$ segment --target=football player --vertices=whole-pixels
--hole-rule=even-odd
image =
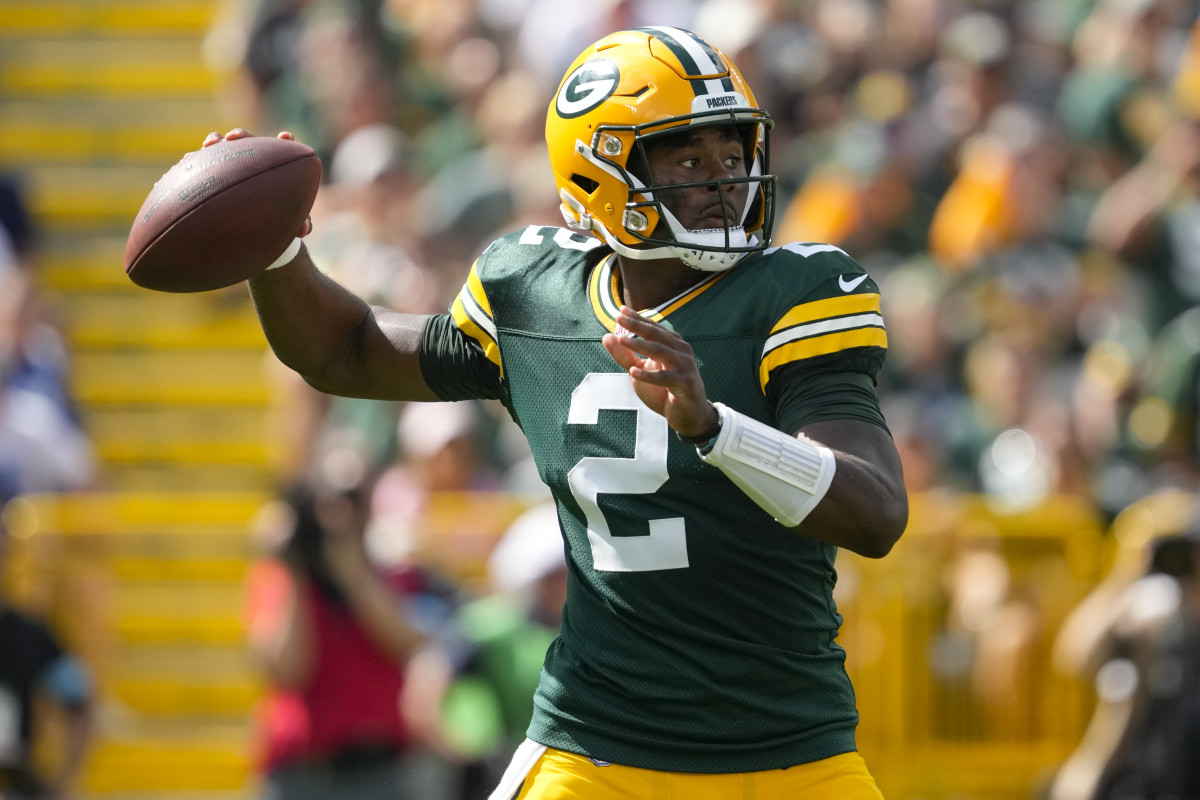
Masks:
[[[371,308],[317,271],[298,240],[249,286],[266,336],[280,359],[328,393],[412,401],[500,398],[527,436],[542,477],[554,493],[569,566],[569,587],[559,636],[546,655],[528,734],[493,799],[880,797],[855,747],[857,710],[836,637],[841,620],[832,598],[838,547],[871,557],[884,556],[906,528],[908,509],[900,462],[879,407],[873,381],[888,348],[877,285],[852,257],[827,244],[770,244],[776,182],[768,163],[771,120],[727,56],[685,29],[653,27],[614,33],[593,44],[572,64],[550,104],[545,134],[567,228],[532,226],[496,240],[478,259],[448,314],[425,317]]]

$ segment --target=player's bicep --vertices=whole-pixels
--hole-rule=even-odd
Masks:
[[[890,483],[897,484],[901,482],[902,471],[899,456],[890,433],[881,426],[855,419],[832,419],[810,423],[797,431],[837,452],[860,459],[877,467]]]
[[[371,307],[370,312],[362,321],[360,333],[355,339],[357,352],[350,362],[356,365],[354,372],[361,383],[361,390],[353,393],[358,396],[389,400],[434,400],[438,397],[427,385],[422,375],[420,350],[424,332],[429,316],[402,314],[379,307]]]

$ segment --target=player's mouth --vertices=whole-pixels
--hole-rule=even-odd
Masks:
[[[706,229],[723,228],[737,224],[732,208],[727,205],[719,203],[702,211],[695,226],[696,229]]]

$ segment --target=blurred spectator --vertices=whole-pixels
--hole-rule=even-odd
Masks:
[[[15,270],[0,273],[0,500],[25,492],[78,490],[91,486],[95,479],[95,461],[92,446],[82,428],[68,390],[68,365],[65,345],[58,330],[49,323],[41,295],[36,290],[31,272]]]
[[[292,800],[296,798],[406,798],[426,796],[418,784],[420,752],[414,747],[399,708],[405,663],[424,637],[439,625],[448,612],[448,592],[420,568],[408,562],[385,573],[371,562],[364,541],[369,508],[370,478],[362,455],[341,449],[319,459],[309,482],[289,489],[282,501],[266,508],[260,531],[270,555],[252,568],[247,584],[247,627],[249,644],[268,686],[257,721],[265,797]]]
[[[1162,486],[1193,486],[1200,477],[1200,307],[1193,307],[1169,322],[1151,344],[1141,369],[1137,390],[1131,398],[1126,431],[1126,455],[1144,476],[1144,480]]]
[[[542,135],[545,114],[544,93],[530,75],[515,70],[493,80],[480,97],[474,123],[481,144],[449,159],[427,182],[414,201],[415,217],[423,238],[423,254],[437,263],[448,278],[465,278],[467,266],[479,255],[485,243],[500,229],[506,231],[519,224],[561,224],[554,187],[548,175],[548,160]]]
[[[1174,491],[1150,496],[1115,521],[1114,530],[1119,551],[1112,571],[1067,619],[1056,643],[1056,661],[1063,670],[1093,679],[1099,696],[1096,710],[1082,743],[1055,776],[1049,796],[1053,800],[1121,800],[1136,798],[1187,798],[1200,796],[1200,764],[1195,757],[1195,747],[1200,738],[1200,529],[1196,494]]]
[[[92,689],[89,669],[61,645],[52,631],[41,622],[9,606],[4,599],[3,584],[0,580],[0,798],[7,800],[66,800],[74,795],[74,784],[84,763],[92,731]],[[54,773],[40,774],[35,753],[47,741],[55,741]],[[8,535],[0,514],[0,578],[4,572],[4,558]],[[51,739],[48,713],[58,712],[62,724],[53,727],[59,734]]]
[[[392,124],[374,123],[355,129],[339,142],[329,163],[328,181],[322,191],[321,205],[314,211],[314,246],[330,275],[370,301],[411,313],[435,313],[443,310],[443,299],[450,290],[446,277],[415,257],[428,230],[428,212],[421,207],[420,183],[413,173],[412,150],[408,135]]]
[[[411,519],[419,513],[431,493],[495,490],[500,487],[501,476],[487,461],[483,452],[485,416],[477,402],[469,401],[457,403],[409,403],[401,412],[397,428],[397,459],[380,477],[375,488],[372,505],[375,522],[386,524],[389,520]]]
[[[394,71],[400,48],[397,36],[384,25],[382,0],[248,0],[227,6],[208,38],[206,53],[211,65],[236,77],[225,98],[237,118],[258,129],[289,129],[327,160],[343,136],[366,124],[390,121],[396,113]]]
[[[1101,195],[1088,224],[1089,238],[1105,251],[1130,260],[1140,269],[1149,271],[1143,280],[1148,286],[1148,328],[1155,333],[1171,319],[1200,300],[1200,257],[1197,253],[1197,226],[1200,222],[1200,120],[1183,119],[1171,123],[1158,133],[1142,159],[1120,177]]]
[[[14,267],[28,268],[32,266],[35,247],[35,231],[23,195],[21,184],[15,177],[0,174],[0,274]]]
[[[557,635],[566,594],[567,568],[555,504],[546,502],[525,512],[509,527],[489,557],[488,570],[493,593],[464,606],[440,635],[411,662],[405,692],[405,707],[412,725],[425,731],[428,739],[440,742],[451,761],[463,763],[456,800],[484,800],[495,786],[519,744],[523,741],[532,713],[532,699],[547,648]]]

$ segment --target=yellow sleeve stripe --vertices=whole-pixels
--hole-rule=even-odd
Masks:
[[[852,348],[867,347],[887,348],[887,332],[881,325],[877,327],[859,327],[796,340],[776,347],[768,352],[760,363],[759,376],[761,389],[765,392],[771,371],[785,364],[817,356],[825,355]]]
[[[466,282],[451,307],[451,313],[457,327],[465,334],[477,342],[484,351],[486,357],[500,368],[503,377],[503,367],[498,342],[498,335],[482,285],[473,266]]]
[[[478,261],[473,263],[465,284],[464,289],[469,291],[470,297],[474,299],[475,303],[486,315],[489,321],[493,318],[492,310],[481,281],[478,276],[477,269]]]
[[[784,329],[832,317],[871,312],[880,314],[880,295],[876,293],[844,295],[803,304],[793,307],[773,328],[771,333],[775,334]]]
[[[589,297],[595,316],[606,328],[610,332],[615,332],[615,317],[619,306],[614,298],[619,297],[617,289],[617,274],[611,268],[614,258],[610,255],[599,263],[593,270],[589,278]]]

